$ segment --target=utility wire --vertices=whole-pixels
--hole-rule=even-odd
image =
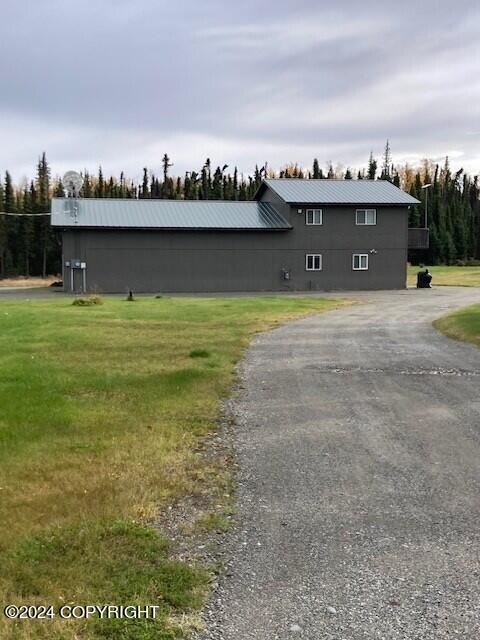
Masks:
[[[34,213],[36,214],[30,213],[21,213],[1,212],[0,210],[0,215],[10,216],[19,217],[23,217],[28,216],[32,217],[43,216],[48,216],[52,214],[50,212],[42,213]]]

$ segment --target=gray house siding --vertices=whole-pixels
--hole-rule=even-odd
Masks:
[[[357,227],[352,231],[354,213],[351,209],[333,210],[324,209],[322,226],[306,226],[303,217],[292,208],[288,218],[294,222],[294,229],[287,232],[180,232],[117,230],[83,230],[65,231],[63,235],[63,261],[76,259],[85,261],[87,266],[86,277],[88,290],[102,292],[124,292],[131,288],[138,292],[266,291],[299,290],[347,290],[404,288],[406,279],[406,247],[402,239],[406,234],[406,213],[398,210],[377,212],[378,227]],[[368,253],[373,249],[378,253],[369,255],[369,271],[352,271],[352,253]],[[322,257],[322,272],[305,271],[305,257],[306,253],[320,253]],[[290,281],[284,281],[281,270],[290,271]],[[80,287],[80,273],[76,273],[75,289]],[[70,285],[70,278],[66,273],[64,279],[67,290]],[[384,216],[389,218],[388,223],[382,224]]]
[[[288,233],[290,246],[297,248],[301,247],[302,258],[295,253],[290,256],[293,287],[302,290],[321,290],[402,289],[406,287],[407,250],[408,240],[408,206],[385,206],[367,205],[377,211],[377,225],[356,225],[356,208],[367,208],[364,204],[359,207],[351,205],[346,206],[314,204],[289,205],[270,189],[266,188],[260,195],[260,200],[271,202],[275,207],[293,227]],[[305,272],[305,253],[322,254],[322,271],[316,271]],[[353,253],[369,254],[369,269],[365,271],[353,271],[352,260]],[[322,208],[323,216],[322,225],[307,225],[305,221],[306,209]]]
[[[100,292],[124,292],[130,289],[140,292],[270,291],[286,289],[281,273],[285,258],[285,244],[281,239],[285,232],[179,232],[111,230],[64,231],[63,252],[64,262],[71,258],[85,261],[87,266],[86,275],[88,290]],[[70,281],[67,273],[64,281],[68,289]]]
[[[266,188],[259,196],[259,200],[271,203],[293,228],[289,230],[265,230],[259,231],[99,229],[77,228],[63,230],[63,261],[80,260],[85,261],[87,290],[101,292],[125,292],[131,289],[137,292],[282,291],[396,289],[405,288],[408,233],[408,206],[370,206],[377,209],[377,225],[355,225],[355,205],[294,205],[285,203],[273,190]],[[306,208],[321,208],[323,212],[323,225],[305,225]],[[305,257],[309,253],[322,255],[322,271],[305,271]],[[369,254],[369,269],[364,271],[353,271],[352,258],[354,253]],[[74,270],[74,291],[81,287],[81,272]],[[67,267],[64,273],[65,290],[70,290],[70,273]],[[284,280],[283,271],[289,271],[290,279]]]

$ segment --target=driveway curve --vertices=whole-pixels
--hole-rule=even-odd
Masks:
[[[242,366],[244,389],[233,405],[236,421],[234,449],[239,463],[236,525],[226,542],[229,564],[206,610],[204,638],[228,640],[305,638],[323,640],[480,638],[480,349],[443,337],[432,328],[431,320],[454,309],[480,300],[480,289],[442,288],[351,295],[363,303],[287,324],[255,338]]]

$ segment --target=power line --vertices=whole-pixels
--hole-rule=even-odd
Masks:
[[[30,213],[21,213],[1,212],[0,210],[0,215],[10,216],[19,217],[23,217],[27,216],[31,217],[46,216],[50,216],[52,212],[38,213],[34,213],[36,214]]]

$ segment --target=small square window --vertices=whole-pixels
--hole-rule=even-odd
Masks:
[[[352,263],[353,270],[368,270],[368,254],[353,254],[353,265]]]
[[[376,225],[376,209],[356,209],[356,225]]]
[[[317,271],[322,270],[322,258],[321,254],[306,254],[306,271]]]
[[[306,225],[323,225],[323,220],[322,209],[306,209]]]

